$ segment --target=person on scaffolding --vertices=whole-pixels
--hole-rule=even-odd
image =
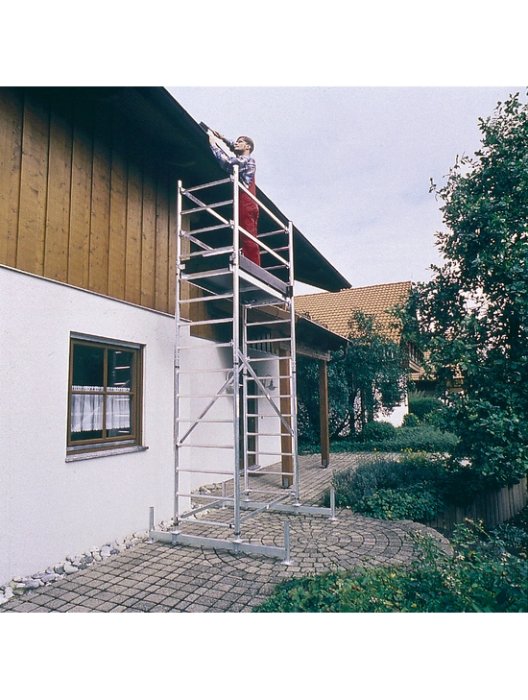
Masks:
[[[246,136],[240,136],[233,142],[226,138],[216,131],[210,130],[209,136],[210,144],[213,153],[223,169],[231,172],[234,165],[239,165],[239,177],[242,184],[256,197],[256,184],[255,179],[256,165],[255,160],[251,155],[254,149],[254,143],[252,139]],[[240,189],[239,198],[239,225],[256,238],[257,232],[259,209],[257,203],[244,191]],[[260,266],[260,250],[258,244],[243,233],[241,239],[242,254],[256,264]],[[232,156],[225,153],[215,142],[215,138],[224,142],[232,152]]]

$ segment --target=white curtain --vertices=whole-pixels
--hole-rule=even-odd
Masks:
[[[120,387],[109,387],[107,391],[117,395],[107,396],[106,413],[106,427],[108,430],[115,429],[130,429],[131,422],[130,409],[130,402],[129,389]]]
[[[80,394],[72,393],[71,433],[102,430],[103,424],[103,387],[91,386],[72,386],[72,391],[95,392],[102,392],[93,394],[87,393]],[[117,387],[110,387],[106,389],[113,394],[106,397],[106,426],[107,430],[118,429],[130,429],[130,403],[129,388]]]

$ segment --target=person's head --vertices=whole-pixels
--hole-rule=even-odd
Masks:
[[[244,155],[248,155],[252,153],[254,149],[254,142],[250,137],[246,136],[239,136],[235,142],[234,147],[235,154],[236,153]]]

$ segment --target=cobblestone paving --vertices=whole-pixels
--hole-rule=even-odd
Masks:
[[[247,541],[282,546],[286,516],[290,526],[292,564],[288,565],[267,557],[233,553],[225,550],[209,550],[156,543],[144,543],[59,581],[12,599],[0,608],[1,612],[239,612],[249,611],[268,596],[277,582],[289,577],[362,566],[404,563],[410,561],[413,555],[412,532],[426,531],[445,544],[445,540],[435,531],[413,522],[405,521],[390,522],[362,517],[346,511],[338,511],[336,521],[317,516],[287,516],[263,512],[251,518],[243,532]],[[330,469],[320,469],[317,456],[301,457],[302,502],[315,502],[330,482],[333,470],[345,469],[357,464],[357,456],[335,455]]]

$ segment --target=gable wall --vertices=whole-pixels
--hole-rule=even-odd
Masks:
[[[132,129],[110,100],[100,100],[95,104],[82,99],[81,91],[64,89],[55,91],[30,88],[0,88],[0,263],[18,269],[161,311],[174,312],[174,249],[176,214],[176,177],[156,154],[155,149]]]

